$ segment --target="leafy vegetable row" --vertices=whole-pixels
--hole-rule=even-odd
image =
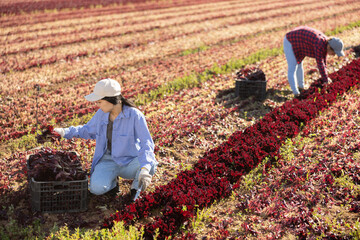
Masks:
[[[333,83],[323,87],[318,80],[305,92],[301,99],[294,99],[275,109],[255,124],[241,132],[236,132],[224,143],[205,154],[194,167],[194,169],[182,172],[172,181],[168,184],[157,188],[134,203],[129,205],[105,220],[103,227],[111,227],[114,221],[123,221],[127,224],[131,224],[136,219],[150,216],[153,209],[161,208],[162,217],[155,217],[154,221],[145,225],[145,230],[148,237],[152,236],[158,228],[162,239],[176,231],[180,225],[194,216],[196,210],[206,207],[217,199],[228,196],[241,178],[245,174],[255,167],[266,157],[273,159],[279,155],[279,149],[286,139],[294,137],[299,133],[300,129],[336,100],[337,96],[360,83],[360,59],[353,61],[338,71],[330,75]]]
[[[149,55],[152,59],[153,52],[152,48],[149,44],[159,45],[159,50],[156,54],[159,58],[172,54],[176,51],[180,52],[184,50],[187,42],[198,45],[199,39],[204,42],[210,45],[231,38],[238,37],[237,32],[250,35],[254,28],[253,24],[262,25],[264,30],[275,29],[274,25],[268,25],[269,19],[276,20],[282,27],[291,15],[292,21],[299,21],[303,16],[299,14],[299,9],[305,9],[310,16],[315,17],[320,17],[335,13],[341,13],[345,14],[355,10],[356,3],[349,4],[349,3],[334,3],[339,5],[333,13],[331,13],[324,5],[314,7],[310,6],[291,7],[282,9],[281,13],[275,10],[264,13],[262,17],[255,13],[253,17],[246,17],[239,19],[238,15],[231,17],[227,16],[211,21],[204,19],[200,23],[198,27],[193,23],[186,24],[182,27],[175,27],[163,30],[157,30],[158,22],[151,23],[156,27],[150,27],[150,32],[136,31],[136,27],[132,30],[128,30],[129,26],[122,26],[117,29],[106,29],[106,33],[90,32],[88,35],[77,38],[78,34],[72,35],[77,37],[73,41],[71,37],[66,37],[63,42],[55,36],[51,40],[46,39],[44,43],[36,43],[37,47],[33,47],[32,41],[28,42],[24,41],[25,47],[24,51],[7,52],[5,56],[6,61],[0,62],[0,72],[5,73],[12,71],[23,71],[27,69],[57,63],[63,60],[74,62],[80,57],[93,58],[97,58],[105,56],[111,59],[115,55],[120,58],[121,65],[134,64],[134,63],[146,61]],[[137,55],[142,57],[132,56],[130,61],[128,58],[129,51],[134,52],[142,51],[145,46],[147,54],[145,56],[138,53]],[[113,36],[121,36],[121,38],[116,40],[109,39],[98,42],[98,40],[108,38]],[[207,24],[212,24],[211,32],[203,31],[208,28]],[[15,43],[15,49],[22,48],[20,44]],[[30,51],[29,58],[25,55]],[[5,48],[12,49],[11,45]],[[33,51],[39,48],[39,52]],[[18,53],[24,53],[19,57]],[[126,29],[123,34],[122,29]],[[134,42],[134,38],[139,40]]]

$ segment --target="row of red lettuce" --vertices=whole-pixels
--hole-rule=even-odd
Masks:
[[[322,85],[318,79],[308,90],[304,92],[300,99],[294,99],[273,110],[256,123],[242,131],[235,132],[226,142],[206,153],[191,170],[181,172],[176,178],[166,185],[157,187],[154,192],[144,195],[136,202],[127,206],[111,216],[104,221],[103,227],[111,227],[114,221],[123,221],[127,224],[133,223],[136,219],[151,216],[153,210],[161,208],[161,217],[156,216],[153,221],[145,225],[145,235],[150,238],[159,228],[160,237],[164,238],[176,232],[183,223],[193,217],[197,210],[208,206],[218,199],[229,196],[233,189],[237,187],[241,177],[257,166],[266,156],[272,159],[279,157],[279,149],[286,139],[295,137],[300,131],[302,127],[314,118],[336,100],[338,96],[360,83],[360,59],[357,59],[330,76],[334,83],[327,85]]]

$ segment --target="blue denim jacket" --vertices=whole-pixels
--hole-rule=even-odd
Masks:
[[[112,142],[112,151],[111,156],[114,161],[121,166],[127,165],[130,162],[137,156],[140,163],[140,168],[144,167],[150,170],[154,164],[157,164],[154,153],[154,143],[149,132],[145,118],[142,112],[135,108],[124,105],[122,112],[117,116],[113,123]],[[106,136],[109,113],[104,113],[100,108],[88,123],[76,127],[72,126],[65,129],[65,138],[69,139],[74,137],[88,139],[96,139],[96,146],[90,174],[93,172],[94,168],[107,149],[107,136]]]

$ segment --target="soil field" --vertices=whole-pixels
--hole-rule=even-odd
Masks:
[[[360,0],[286,1],[282,0],[226,1],[215,0],[139,1],[91,0],[67,1],[43,0],[33,1],[18,0],[0,2],[0,158],[0,239],[255,239],[360,239],[360,89]],[[104,78],[113,78],[121,84],[123,96],[134,101],[144,114],[155,145],[155,154],[159,165],[151,185],[134,204],[128,202],[131,181],[119,179],[120,191],[117,196],[96,196],[89,193],[86,211],[73,213],[44,213],[32,211],[26,156],[39,152],[44,147],[56,150],[75,151],[79,154],[83,169],[89,172],[96,144],[94,140],[74,139],[38,144],[35,137],[47,126],[62,127],[81,125],[89,121],[98,108],[96,104],[86,101],[84,97],[92,91],[95,83]],[[305,58],[304,67],[306,89],[298,99],[294,98],[287,80],[287,64],[282,47],[284,35],[294,27],[305,25],[318,29],[327,35],[341,38],[345,45],[345,58],[327,56],[327,70],[332,82],[322,86],[315,59]],[[254,96],[244,99],[235,95],[236,72],[245,69],[261,69],[266,75],[266,93],[260,101]]]

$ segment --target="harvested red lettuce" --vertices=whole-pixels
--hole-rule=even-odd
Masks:
[[[42,144],[46,142],[53,142],[58,141],[62,138],[61,137],[58,133],[54,131],[54,127],[50,125],[48,125],[43,129],[41,134],[36,137],[37,139],[37,143]]]
[[[43,148],[37,153],[29,156],[28,160],[28,164],[29,172],[28,170],[29,177],[37,181],[67,181],[84,180],[87,174],[82,168],[79,156],[74,152],[63,151],[59,150],[55,150],[48,148]]]

